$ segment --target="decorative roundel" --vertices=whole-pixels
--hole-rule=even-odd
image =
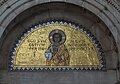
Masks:
[[[54,70],[58,71],[69,70],[104,70],[105,68],[105,61],[103,56],[104,56],[102,48],[99,42],[91,32],[80,25],[75,25],[77,24],[66,21],[49,21],[31,27],[26,31],[16,43],[11,52],[10,58],[9,69],[10,70],[23,70],[27,71],[46,70]],[[60,43],[55,46],[54,47],[55,43]]]

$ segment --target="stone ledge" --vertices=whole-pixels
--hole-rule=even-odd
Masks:
[[[0,83],[16,84],[40,84],[38,83],[47,84],[57,84],[55,83],[60,84],[62,83],[67,84],[80,84],[78,83],[87,84],[89,81],[89,84],[114,84],[118,81],[115,80],[117,79],[116,76],[116,71],[114,70],[109,70],[105,72],[97,71],[78,71],[70,72],[72,71],[66,72],[10,72],[3,70],[5,71],[0,71],[0,79],[1,77]]]

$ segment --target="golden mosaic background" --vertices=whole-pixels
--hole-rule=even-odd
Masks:
[[[50,44],[49,38],[49,34],[52,30],[57,29],[63,30],[64,31],[66,35],[66,39],[65,44],[69,52],[70,58],[70,65],[68,66],[53,66],[56,67],[89,67],[96,67],[100,66],[99,58],[98,53],[98,51],[95,45],[94,44],[85,33],[80,31],[80,30],[68,25],[60,24],[49,24],[36,29],[29,33],[22,41],[18,48],[17,48],[14,60],[14,67],[54,67],[52,66],[46,66],[46,63],[45,52]]]

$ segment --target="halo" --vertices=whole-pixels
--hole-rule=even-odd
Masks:
[[[66,41],[66,37],[65,33],[61,30],[57,29],[53,30],[52,30],[49,35],[49,41],[53,44],[54,43],[53,39],[53,35],[56,33],[58,33],[62,35],[62,40],[59,42],[62,44]]]

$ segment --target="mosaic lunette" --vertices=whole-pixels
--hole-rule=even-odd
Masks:
[[[17,49],[16,48],[16,52],[14,60],[14,67],[96,67],[100,66],[100,61],[98,53],[98,51],[95,45],[89,37],[83,32],[82,32],[78,29],[74,27],[68,25],[62,24],[48,24],[50,25],[46,25],[39,28],[37,28],[29,33],[22,41],[19,45]],[[62,58],[57,57],[57,58],[56,62],[58,63],[59,60],[59,63],[61,58],[63,62],[64,61],[63,65],[61,61],[61,64],[49,64],[49,63],[47,59],[45,54],[46,52],[52,44],[50,41],[50,33],[55,30],[59,30],[64,31],[65,36],[61,37],[64,38],[66,38],[65,39],[64,43],[58,45],[64,46],[66,46],[62,48],[66,49],[61,51],[65,51],[66,50],[68,52],[61,52],[67,55],[66,59],[65,57],[64,54]],[[51,56],[56,58],[55,52],[54,54],[55,55]],[[58,54],[60,53],[58,52],[57,52]],[[65,61],[64,59],[65,59],[67,60]]]

